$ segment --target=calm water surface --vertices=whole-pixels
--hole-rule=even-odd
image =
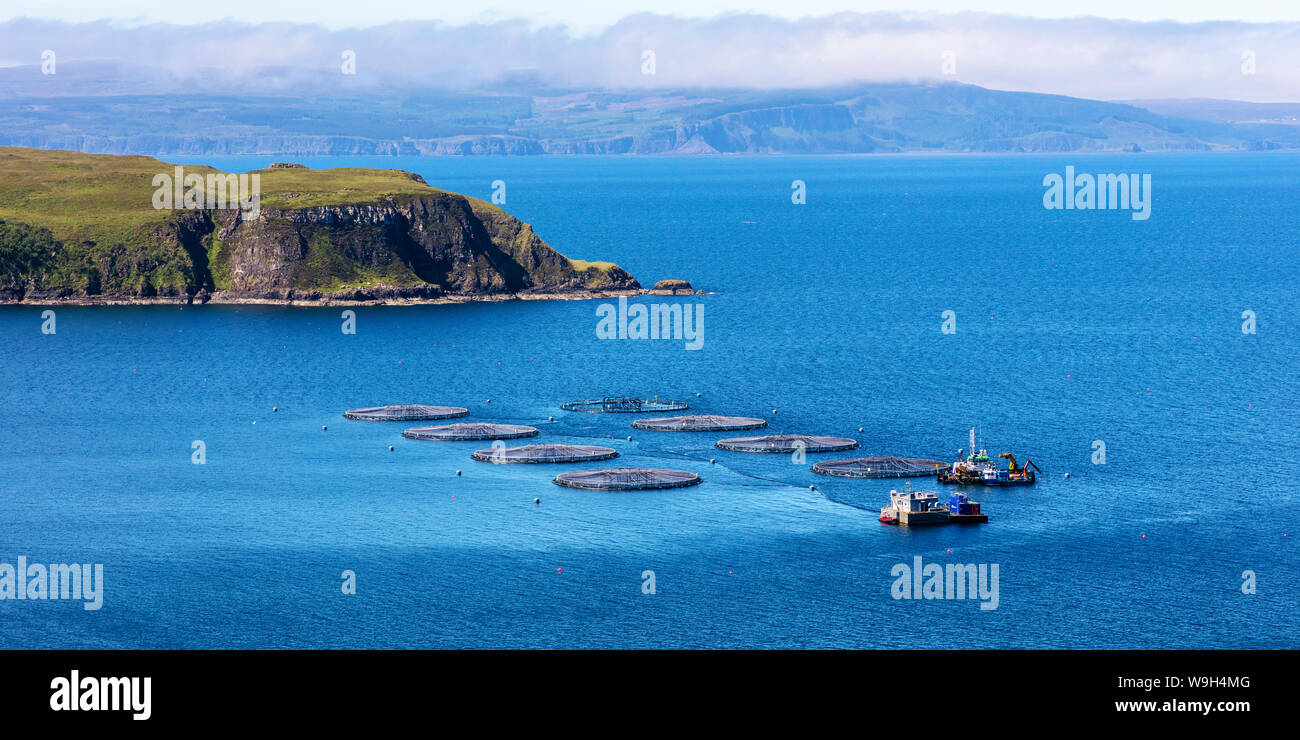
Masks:
[[[57,309],[57,335],[41,335],[40,307],[0,308],[0,561],[103,562],[106,600],[98,613],[69,602],[0,602],[0,647],[386,647],[1001,647],[1300,648],[1297,388],[1300,156],[1243,154],[1006,157],[305,159],[310,167],[357,165],[411,169],[438,186],[487,199],[494,179],[507,182],[507,208],[568,257],[616,261],[644,282],[683,277],[706,289],[704,348],[688,352],[681,341],[599,341],[595,301],[357,308],[357,334],[343,335],[339,308],[190,306]],[[976,424],[991,451],[1031,458],[1044,472],[1035,488],[971,491],[992,519],[986,526],[904,530],[876,522],[893,482],[827,478],[812,473],[789,458],[714,451],[715,434],[673,435],[630,430],[628,416],[561,413],[561,401],[626,392],[685,398],[702,412],[765,416],[771,431],[855,436],[863,453],[952,457]],[[491,466],[468,459],[482,444],[405,441],[399,424],[345,422],[348,407],[407,401],[467,406],[475,419],[539,425],[543,441],[609,444],[623,453],[617,464],[676,467],[704,475],[698,488],[630,494],[572,491],[549,483],[558,466]],[[1149,222],[1121,212],[1052,212],[1041,207],[1043,176],[1070,164],[1085,172],[1151,172],[1155,197]],[[927,562],[999,564],[999,608],[983,611],[971,601],[894,601],[890,568],[920,554]],[[229,171],[263,167],[275,157],[205,160]],[[341,571],[357,572],[358,594],[340,594]],[[790,183],[807,182],[808,204],[791,205]],[[206,443],[207,465],[191,464],[192,441]],[[1257,334],[1242,334],[1242,311],[1257,313]],[[1241,593],[1244,570],[1257,574],[1257,594]],[[943,311],[956,312],[957,334],[942,333]],[[644,570],[654,570],[657,594],[642,594]],[[1096,440],[1106,443],[1106,464],[1092,464]]]

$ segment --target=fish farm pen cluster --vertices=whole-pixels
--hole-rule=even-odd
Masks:
[[[998,470],[984,448],[975,453],[975,436],[972,428],[970,454],[964,457],[960,450],[955,464],[932,458],[872,456],[820,461],[811,466],[811,472],[832,477],[874,479],[937,476],[940,482],[962,485],[1033,485],[1037,468],[1029,460],[1021,467],[1009,452],[997,457],[1010,459],[1010,470]],[[551,482],[566,488],[608,491],[666,489],[698,485],[703,479],[696,473],[673,469],[628,467],[561,472]],[[980,523],[988,521],[979,504],[955,492],[946,504],[939,503],[936,492],[892,491],[889,505],[881,509],[881,521],[889,524]],[[620,456],[617,450],[605,446],[547,443],[509,447],[499,443],[490,448],[475,450],[470,457],[477,461],[498,464],[560,464],[607,460]],[[782,454],[823,453],[858,449],[859,443],[853,438],[798,434],[771,434],[762,436],[725,438],[714,442],[714,447],[728,452]],[[539,436],[539,430],[533,426],[480,422],[465,422],[442,425],[407,428],[401,435],[409,439],[448,442],[516,439]],[[767,427],[767,421],[762,418],[705,414],[638,419],[630,424],[635,429],[659,432],[721,432]],[[366,421],[408,421],[437,420],[467,416],[470,412],[464,407],[415,404],[401,404],[347,410],[345,418]],[[584,413],[648,413],[687,410],[690,404],[682,401],[611,396],[561,404],[561,410]]]

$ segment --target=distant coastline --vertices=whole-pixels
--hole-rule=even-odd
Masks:
[[[1219,100],[1155,99],[1112,101],[993,89],[947,80],[872,82],[797,89],[740,89],[702,88],[553,90],[542,86],[468,91],[377,87],[364,92],[329,86],[308,99],[232,93],[215,109],[203,93],[181,88],[167,92],[133,86],[143,73],[111,68],[86,68],[81,74],[131,92],[107,107],[95,95],[82,99],[56,98],[63,117],[60,128],[50,128],[42,104],[16,108],[7,118],[0,144],[110,154],[166,157],[467,156],[665,155],[690,157],[738,154],[961,154],[1249,151],[1300,150],[1300,103],[1259,103]],[[159,108],[188,111],[171,129],[157,130],[144,123]],[[55,87],[14,82],[33,101],[50,100]],[[334,110],[338,118],[318,122],[315,105]]]

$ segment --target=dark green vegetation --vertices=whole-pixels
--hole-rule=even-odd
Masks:
[[[0,301],[179,299],[224,300],[415,300],[521,294],[564,294],[637,288],[637,281],[614,264],[569,260],[546,245],[529,227],[492,204],[427,186],[420,177],[403,171],[350,168],[323,170],[281,166],[259,171],[261,210],[154,208],[155,176],[174,176],[174,166],[154,159],[0,147]],[[184,174],[220,175],[209,167],[185,166]]]
[[[1292,111],[1236,102],[1226,117],[1222,101],[1152,101],[1135,105],[1041,94],[997,91],[954,82],[868,83],[802,90],[682,89],[622,91],[571,90],[502,83],[502,90],[485,92],[339,87],[291,95],[177,91],[164,94],[124,83],[133,76],[109,67],[104,81],[79,78],[71,64],[54,79],[34,73],[0,73],[0,144],[125,154],[178,155],[269,154],[299,156],[322,155],[768,153],[1182,151],[1300,148],[1300,130]]]

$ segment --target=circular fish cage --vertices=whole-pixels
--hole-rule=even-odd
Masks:
[[[834,460],[818,462],[812,466],[812,471],[821,475],[856,478],[897,478],[931,476],[949,468],[950,463],[934,459],[887,456],[875,456]]]
[[[543,443],[511,447],[495,447],[476,451],[471,455],[475,460],[499,464],[532,464],[586,462],[610,459],[619,455],[615,449],[601,446]]]
[[[757,453],[790,453],[801,451],[812,453],[817,452],[830,452],[856,449],[859,443],[849,438],[792,434],[774,434],[765,436],[732,438],[720,440],[714,444],[719,449],[736,452]]]
[[[561,404],[560,408],[566,411],[596,413],[632,413],[667,412],[685,410],[689,408],[689,404],[682,401],[661,400],[657,398],[651,399],[644,399],[632,397],[605,397],[600,399],[575,401]]]
[[[539,432],[535,427],[519,425],[484,423],[458,423],[447,425],[411,428],[403,431],[402,436],[417,440],[450,441],[503,440],[537,436]]]
[[[607,469],[578,471],[561,473],[552,480],[557,485],[565,487],[589,490],[642,490],[680,488],[699,484],[703,481],[697,474],[679,470],[648,468],[615,468]]]
[[[348,419],[366,421],[413,421],[440,420],[468,416],[468,410],[462,407],[415,404],[397,404],[385,406],[351,409],[344,412],[343,416]]]
[[[710,432],[744,430],[765,427],[767,421],[757,418],[721,416],[715,415],[686,415],[674,417],[667,417],[639,420],[632,423],[633,428],[656,431],[681,432]]]

